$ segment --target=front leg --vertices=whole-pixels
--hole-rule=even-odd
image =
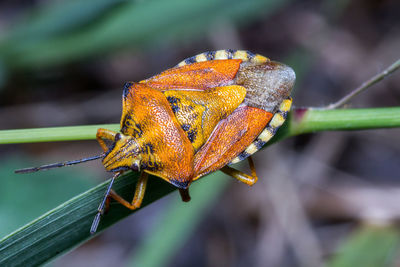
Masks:
[[[96,137],[96,138],[98,142],[102,148],[104,152],[106,152],[108,151],[108,147],[105,142],[105,140],[108,140],[113,142],[115,141],[115,137],[117,134],[118,133],[107,129],[100,128],[97,130]]]
[[[129,209],[134,210],[140,207],[142,203],[144,196],[148,179],[148,174],[144,172],[142,172],[140,176],[136,185],[136,188],[135,193],[133,199],[130,203],[122,197],[115,192],[115,191],[111,190],[108,196],[108,197],[113,199],[115,200],[124,206]]]

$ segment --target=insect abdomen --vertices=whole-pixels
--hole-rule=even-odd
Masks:
[[[232,83],[236,85],[243,86],[246,90],[246,95],[242,105],[258,108],[274,114],[270,122],[252,143],[236,157],[229,162],[235,163],[240,161],[255,153],[274,136],[276,132],[286,119],[287,114],[290,109],[292,101],[290,94],[295,81],[295,73],[291,68],[283,64],[272,61],[265,57],[251,52],[250,51],[226,49],[226,50],[211,51],[202,53],[184,60],[176,66],[180,67],[198,62],[214,60],[221,60],[238,59],[242,60],[240,67]]]
[[[245,50],[224,49],[226,50],[209,51],[202,53],[192,57],[186,59],[180,62],[176,67],[179,67],[187,65],[198,62],[213,60],[241,59],[244,63],[245,62],[249,61],[253,63],[263,63],[271,60],[261,55],[252,53],[252,52]]]
[[[289,97],[282,102],[278,110],[274,115],[269,123],[253,142],[243,151],[228,164],[236,163],[245,159],[255,153],[263,147],[275,134],[281,125],[283,124],[287,117],[288,112],[289,112],[291,107],[292,101],[291,97]]]

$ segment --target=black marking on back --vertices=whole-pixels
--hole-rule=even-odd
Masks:
[[[130,123],[127,121],[132,118],[131,117],[128,113],[124,118],[123,123],[122,121],[122,126],[120,131],[123,133],[126,133],[128,130],[129,125],[130,127]]]
[[[172,110],[175,114],[176,113],[180,110],[180,108],[178,104],[180,101],[180,99],[175,97],[169,96],[167,98],[168,101],[171,105]]]
[[[132,120],[132,118],[130,114],[127,114],[124,118],[123,125],[126,126],[124,125],[129,126],[131,126],[131,123],[128,121]]]
[[[142,153],[149,154],[153,154],[154,152],[154,148],[153,144],[149,143],[146,143],[142,148]]]
[[[193,129],[187,132],[187,134],[188,138],[192,144],[194,142],[197,136],[197,129]]]
[[[178,112],[180,108],[178,107],[180,106],[174,105],[171,106],[173,112],[176,113]]]
[[[137,123],[135,123],[135,127],[134,129],[133,136],[137,138],[141,137],[143,135],[143,131],[141,127],[141,124]]]
[[[126,98],[129,93],[130,89],[130,87],[135,83],[131,82],[127,82],[124,84],[123,93],[122,95],[124,99]]]
[[[136,138],[140,138],[143,134],[143,131],[141,127],[141,124],[135,122],[134,124],[130,123],[134,121],[129,113],[124,118],[121,129],[121,132],[124,133],[128,132],[131,128],[132,130],[132,136]]]
[[[190,129],[191,125],[187,124],[182,124],[181,126],[184,131],[188,131]]]
[[[142,170],[146,169],[144,170],[155,171],[160,170],[161,166],[158,162],[154,161],[149,161],[147,162],[141,162],[141,168]]]
[[[169,96],[168,95],[167,99],[170,104],[177,104],[179,101],[179,99],[175,97]]]

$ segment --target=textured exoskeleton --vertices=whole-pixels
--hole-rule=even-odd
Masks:
[[[273,137],[286,118],[292,102],[290,94],[295,81],[295,73],[290,67],[270,60],[263,56],[246,51],[237,50],[221,50],[199,54],[183,61],[176,66],[146,80],[136,83],[126,83],[123,92],[123,108],[120,133],[100,128],[97,133],[97,138],[105,153],[103,163],[106,170],[113,172],[121,172],[125,170],[131,170],[143,172],[136,187],[135,197],[132,202],[127,202],[111,190],[110,196],[129,208],[134,209],[139,207],[143,198],[147,180],[147,174],[157,176],[179,188],[184,201],[189,200],[188,188],[192,181],[219,169],[247,184],[252,185],[258,180],[250,159],[252,175],[247,175],[226,165],[246,159],[258,150]]]

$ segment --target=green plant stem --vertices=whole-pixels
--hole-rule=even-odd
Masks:
[[[62,253],[66,252],[91,237],[89,230],[98,205],[109,182],[105,182],[100,185],[76,197],[52,210],[6,237],[0,241],[0,266],[33,265],[41,264]],[[400,127],[400,107],[386,108],[356,109],[328,110],[298,109],[293,112],[271,143],[292,136],[307,133],[330,130],[353,130],[383,128]],[[6,130],[0,131],[0,143],[20,143],[50,141],[94,139],[97,127],[104,127],[116,130],[118,127],[117,123],[110,125],[99,125],[17,130]],[[173,191],[174,187],[160,179],[150,177],[146,195],[144,200],[143,207]],[[131,199],[138,174],[131,172],[116,180],[113,188],[125,198]],[[113,204],[109,213],[100,221],[99,232],[132,213],[133,212],[117,204]],[[204,179],[218,179],[219,173],[214,173]]]
[[[309,109],[304,113],[302,118],[300,114],[303,112],[299,110],[294,112],[296,118],[293,119],[290,124],[291,130],[289,135],[292,136],[301,134],[321,131],[344,130],[361,130],[366,129],[387,128],[400,127],[400,107],[389,107],[387,108],[352,109],[323,110]]]
[[[102,124],[100,125],[70,126],[64,127],[58,127],[38,128],[26,129],[4,130],[0,130],[0,144],[21,143],[30,143],[43,142],[62,141],[85,140],[96,139],[96,132],[98,128],[104,128],[117,131],[119,130],[119,125],[115,124]]]
[[[400,127],[400,107],[392,107],[388,108],[349,109],[328,110],[314,109],[296,109],[289,118],[284,130],[279,130],[285,134],[279,134],[280,138],[319,131],[336,130],[355,130]],[[64,141],[95,139],[96,132],[98,128],[103,128],[118,131],[120,125],[116,124],[103,124],[101,125],[75,126],[59,127],[43,128],[8,130],[0,130],[0,144],[30,143],[37,142]]]

